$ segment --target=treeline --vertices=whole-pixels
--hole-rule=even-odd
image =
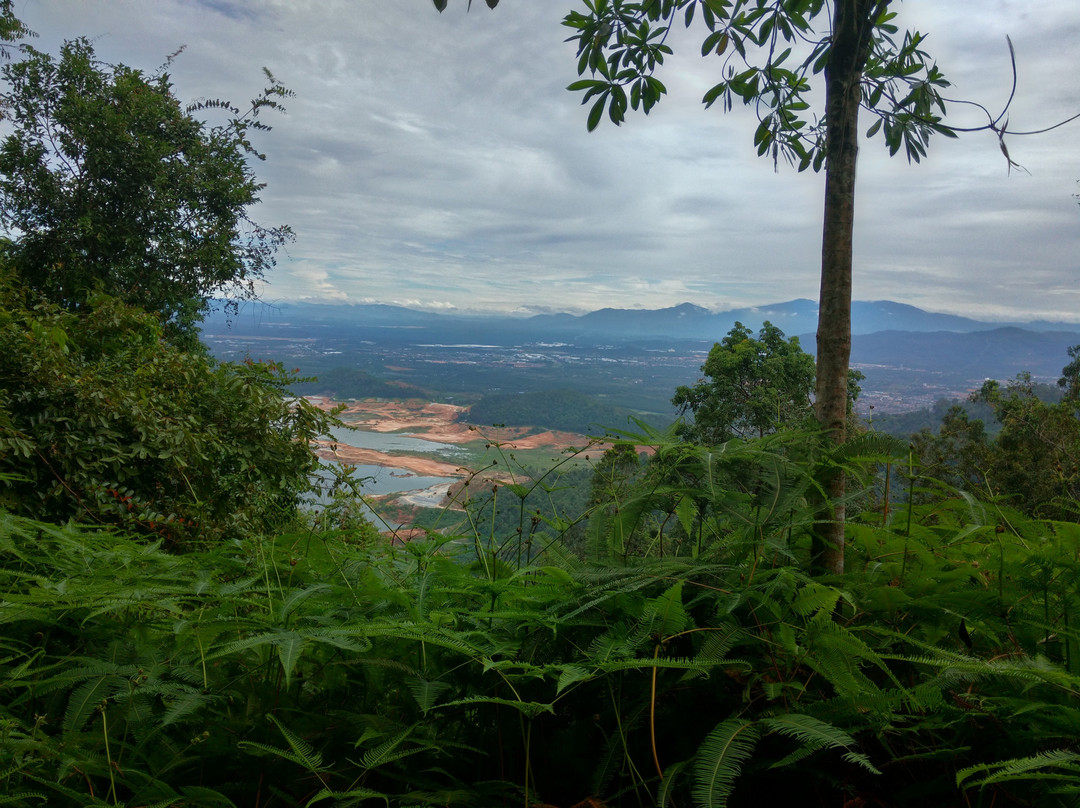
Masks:
[[[946,416],[955,408],[960,408],[971,421],[982,421],[989,435],[997,434],[1001,427],[994,409],[987,401],[968,399],[940,399],[930,406],[903,413],[871,414],[867,424],[875,430],[902,438],[907,438],[923,430],[937,432]],[[1048,404],[1055,404],[1061,401],[1063,393],[1060,387],[1047,384],[1030,384],[1032,395],[1039,400]]]
[[[627,408],[615,406],[574,390],[557,389],[553,390],[525,393],[488,394],[461,415],[460,420],[479,425],[530,426],[576,433],[602,435],[607,428],[625,429],[633,417],[651,423],[664,420],[659,416],[641,413]]]
[[[315,369],[305,365],[304,372],[313,374],[293,386],[300,395],[323,395],[337,399],[390,398],[400,398],[427,395],[427,391],[404,382],[388,381],[379,378],[365,371],[338,365]]]

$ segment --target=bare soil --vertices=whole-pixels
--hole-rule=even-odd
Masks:
[[[589,439],[579,434],[549,430],[533,434],[530,427],[477,427],[456,419],[469,408],[456,405],[418,400],[387,400],[367,399],[350,404],[339,415],[344,421],[363,429],[376,432],[406,432],[420,438],[443,443],[458,444],[481,440],[499,444],[505,448],[523,450],[549,448],[557,451],[573,447],[586,447]],[[349,460],[345,461],[393,465],[416,469],[398,461],[401,456],[393,455],[393,462],[385,462],[387,455],[367,450],[351,450],[364,453],[368,457],[380,455],[384,460]],[[338,403],[328,399],[311,397],[309,401],[323,409],[330,409]],[[604,452],[608,445],[589,446],[590,451]]]

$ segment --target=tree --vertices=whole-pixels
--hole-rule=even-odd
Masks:
[[[10,50],[9,45],[27,37],[35,37],[36,33],[27,28],[15,15],[13,0],[0,0],[0,59],[10,59]]]
[[[919,161],[933,132],[955,136],[940,120],[946,106],[938,90],[949,85],[921,45],[922,35],[910,31],[898,42],[889,0],[803,0],[799,2],[751,0],[584,0],[586,13],[572,12],[564,19],[578,45],[578,72],[593,75],[570,85],[571,90],[584,92],[583,103],[595,98],[588,117],[589,129],[597,127],[606,109],[611,122],[621,123],[629,107],[648,113],[667,90],[653,74],[672,51],[665,40],[677,13],[689,28],[698,10],[706,29],[701,54],[715,53],[724,58],[723,79],[702,98],[707,107],[718,101],[729,111],[737,98],[754,107],[760,122],[754,139],[758,152],[778,162],[781,155],[801,171],[811,167],[826,172],[815,396],[815,416],[833,443],[842,443],[846,438],[848,374],[851,343],[850,321],[852,242],[859,106],[863,104],[878,117],[869,134],[882,130],[891,154],[904,147],[909,159]],[[834,473],[825,482],[830,501],[824,503],[815,538],[815,566],[824,571],[842,573],[844,553],[844,476]],[[811,75],[824,73],[825,98],[821,116],[809,122]],[[800,46],[805,51],[800,60],[791,54]]]
[[[1074,521],[1080,508],[1080,426],[1075,399],[1065,399],[1053,404],[1043,400],[1029,374],[1022,373],[1003,387],[996,381],[987,381],[973,396],[973,400],[988,402],[993,408],[1001,428],[982,474],[984,487],[991,494],[1017,498],[1015,504],[1018,509],[1039,517]]]
[[[1058,381],[1058,386],[1062,388],[1066,399],[1075,402],[1080,402],[1080,345],[1069,346],[1067,353],[1071,360],[1062,370],[1062,375]]]
[[[694,419],[680,431],[687,440],[708,445],[723,443],[733,438],[761,437],[787,425],[804,423],[813,420],[814,358],[801,349],[797,336],[786,340],[783,331],[766,321],[756,339],[748,328],[737,322],[721,342],[714,345],[701,369],[705,377],[692,387],[679,386],[672,401],[682,414],[691,413]]]
[[[269,129],[258,118],[263,109],[280,109],[280,100],[292,95],[267,72],[268,86],[244,113],[223,100],[204,101],[185,109],[174,95],[167,70],[173,57],[153,74],[99,61],[87,39],[65,42],[58,59],[24,45],[22,59],[0,67],[7,88],[0,96],[0,110],[10,132],[0,145],[0,225],[10,238],[3,250],[6,262],[27,287],[67,310],[76,310],[99,290],[161,316],[170,338],[197,345],[195,329],[213,295],[253,298],[257,282],[274,264],[275,251],[292,237],[288,227],[264,228],[249,217],[261,189],[248,161],[263,158],[250,141],[251,131]],[[221,110],[228,120],[212,127],[194,116],[199,110]]]
[[[958,489],[976,493],[985,492],[985,475],[990,464],[993,446],[982,419],[972,419],[964,408],[953,404],[943,416],[937,434],[927,427],[912,435],[912,452],[918,460],[919,476],[927,476]]]
[[[985,126],[962,130],[943,124],[947,101],[939,92],[950,85],[921,46],[923,34],[908,31],[901,38],[890,8],[892,0],[669,0],[582,0],[584,11],[572,11],[563,19],[578,47],[578,73],[591,75],[571,84],[568,89],[584,93],[582,103],[593,102],[586,122],[591,132],[606,114],[618,126],[631,108],[648,114],[667,90],[654,74],[673,50],[666,43],[669,30],[680,15],[688,28],[699,18],[706,28],[700,52],[723,57],[722,80],[706,92],[702,102],[731,110],[736,98],[754,107],[760,122],[754,137],[757,151],[778,163],[781,156],[799,170],[826,171],[817,340],[815,415],[832,444],[842,444],[846,437],[846,406],[851,339],[850,315],[855,176],[860,105],[877,117],[867,136],[881,132],[891,155],[903,148],[909,160],[919,162],[934,132],[952,138],[960,131],[993,130],[1010,167],[1014,165],[1004,144],[1006,110],[995,116],[979,105],[989,118]],[[844,475],[834,474],[821,481],[828,492],[815,535],[814,564],[821,571],[842,572],[844,555]],[[824,99],[817,114],[811,113],[812,75],[824,74]],[[446,0],[433,0],[441,12]]]
[[[287,395],[291,376],[273,363],[219,364],[202,351],[187,352],[164,340],[159,318],[104,294],[92,295],[77,311],[69,312],[52,303],[39,303],[9,271],[0,265],[0,507],[37,520],[119,526],[143,537],[164,539],[172,549],[273,531],[289,522],[316,486],[319,462],[312,450],[313,441],[327,436],[334,418],[302,399],[294,400]]]

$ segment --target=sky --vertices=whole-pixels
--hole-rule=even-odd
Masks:
[[[55,53],[64,39],[88,36],[102,59],[152,71],[181,46],[187,46],[169,70],[180,99],[223,98],[242,103],[263,89],[263,66],[296,94],[255,143],[268,157],[254,169],[267,186],[252,218],[264,225],[290,224],[298,237],[279,258],[262,294],[266,301],[380,302],[438,311],[579,312],[605,307],[661,308],[687,302],[719,310],[818,296],[823,177],[757,157],[752,138],[757,121],[751,108],[704,109],[700,97],[720,78],[721,56],[700,57],[703,26],[672,31],[674,54],[658,75],[670,91],[649,116],[631,113],[621,128],[605,122],[593,134],[586,131],[587,108],[565,87],[578,78],[574,46],[560,20],[582,0],[502,0],[494,11],[482,1],[451,0],[442,15],[426,0],[15,0],[16,14],[39,35],[33,46]],[[1009,154],[1027,170],[1009,169],[993,132],[934,139],[922,165],[889,155],[880,136],[861,144],[856,201],[854,298],[890,299],[932,310],[981,318],[1080,321],[1080,125],[1079,121],[1042,135],[1008,137]],[[1015,45],[1019,84],[1009,114],[1010,131],[1039,130],[1080,112],[1080,2],[1067,0],[908,0],[894,4],[899,24],[928,34],[924,45],[952,83],[948,97],[976,101],[997,113],[1009,96],[1012,80],[1006,34]],[[971,106],[951,105],[949,121],[958,126],[980,126],[986,116]]]

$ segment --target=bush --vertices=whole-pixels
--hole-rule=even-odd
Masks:
[[[74,521],[123,527],[143,536],[161,536],[173,547],[276,530],[289,521],[312,488],[318,463],[311,442],[328,432],[332,417],[287,392],[291,376],[278,365],[247,361],[243,364],[218,363],[203,352],[185,352],[164,340],[159,318],[100,294],[72,313],[46,302],[27,307],[21,287],[10,281],[0,291],[0,476],[0,503],[15,513],[52,522]]]

